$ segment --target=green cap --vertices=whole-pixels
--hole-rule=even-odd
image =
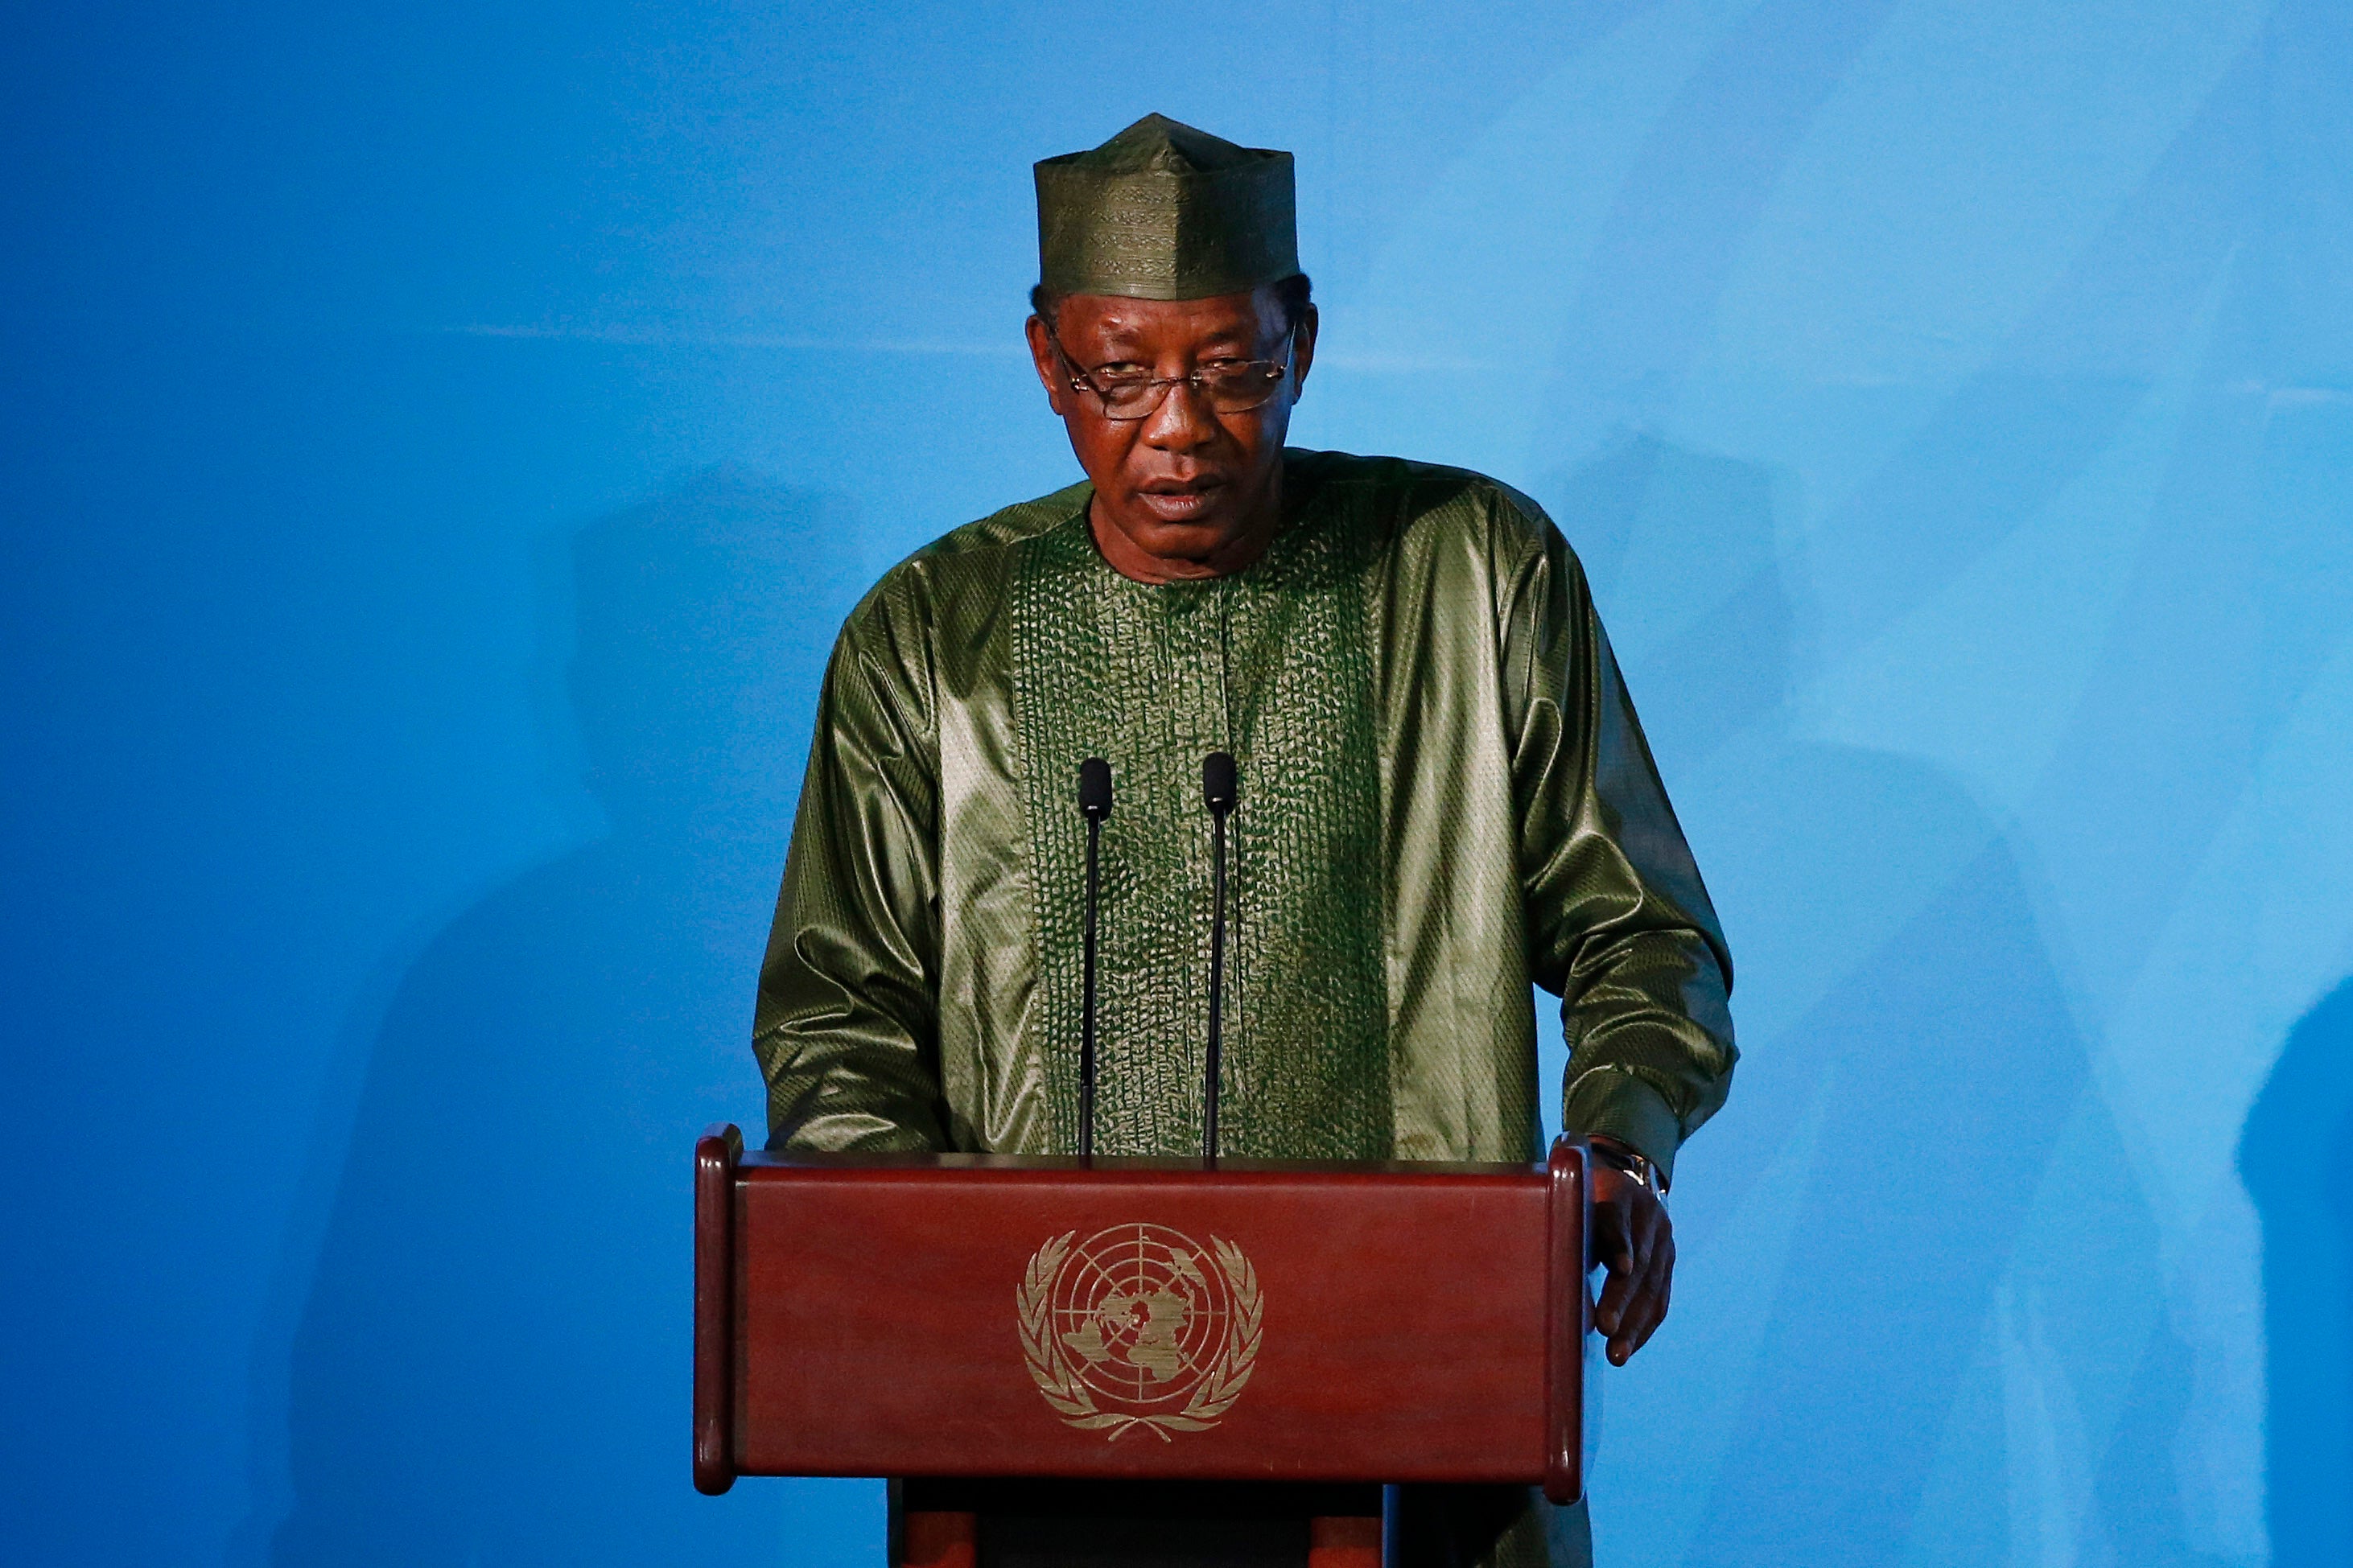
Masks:
[[[1041,284],[1053,294],[1096,294],[1155,300],[1192,300],[1241,292],[1298,274],[1293,160],[1287,152],[1243,148],[1155,113],[1145,117],[1094,150],[1050,158],[1036,164]]]

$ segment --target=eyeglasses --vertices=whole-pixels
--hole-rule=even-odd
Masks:
[[[1199,389],[1215,413],[1241,413],[1262,407],[1287,378],[1295,345],[1296,323],[1287,333],[1281,361],[1218,361],[1182,377],[1159,378],[1141,370],[1091,374],[1082,369],[1060,342],[1050,320],[1043,322],[1050,342],[1069,375],[1071,389],[1093,394],[1107,418],[1130,422],[1146,417],[1162,405],[1170,388],[1186,384]]]

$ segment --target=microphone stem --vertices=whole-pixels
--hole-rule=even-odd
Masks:
[[[1087,1161],[1092,1158],[1097,1073],[1096,1016],[1098,859],[1101,820],[1090,815],[1087,824],[1083,927],[1082,1031],[1080,1069],[1080,1156]]]
[[[1212,1163],[1219,1158],[1219,1116],[1221,1073],[1221,1002],[1224,941],[1226,865],[1225,816],[1221,811],[1213,816],[1213,917],[1209,977],[1209,1010],[1205,1073],[1205,1116],[1204,1153],[1206,1162]]]

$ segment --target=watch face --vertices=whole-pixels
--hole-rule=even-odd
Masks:
[[[1663,1197],[1665,1189],[1659,1179],[1656,1166],[1645,1156],[1631,1151],[1620,1148],[1591,1145],[1595,1157],[1614,1169],[1631,1176],[1656,1196]]]

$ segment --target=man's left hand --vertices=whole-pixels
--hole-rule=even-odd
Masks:
[[[1655,1194],[1634,1175],[1599,1159],[1590,1164],[1594,1258],[1607,1268],[1607,1277],[1594,1312],[1595,1326],[1607,1337],[1607,1353],[1611,1364],[1621,1365],[1647,1342],[1668,1313],[1675,1251],[1670,1217]]]

